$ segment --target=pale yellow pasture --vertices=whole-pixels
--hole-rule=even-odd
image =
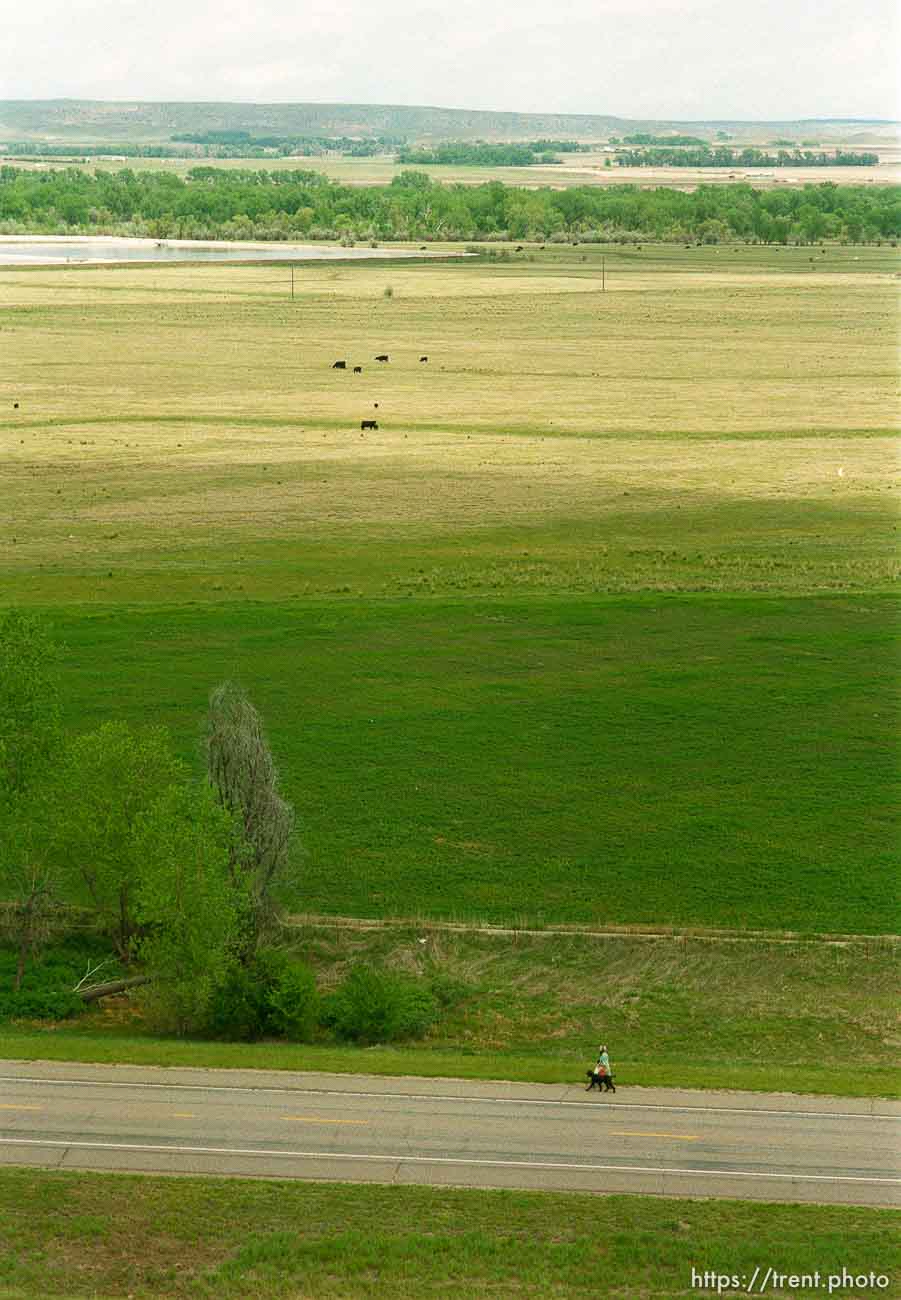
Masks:
[[[268,547],[266,563],[277,575],[279,545],[300,553],[317,538],[349,548],[327,565],[355,570],[379,559],[365,550],[379,538],[476,537],[505,529],[551,532],[567,564],[578,565],[586,527],[592,548],[666,545],[697,533],[708,549],[728,533],[733,555],[776,553],[802,538],[821,574],[865,566],[867,581],[883,581],[893,568],[885,534],[895,472],[895,291],[884,269],[812,275],[769,267],[689,275],[678,262],[637,269],[623,260],[619,286],[601,292],[594,265],[576,252],[552,266],[454,265],[302,268],[291,303],[274,267],[181,267],[5,273],[0,279],[0,572],[41,575],[93,567],[196,566],[229,564],[240,546]]]
[[[151,418],[278,419],[352,428],[379,403],[380,423],[397,432],[429,429],[564,433],[760,432],[889,428],[896,418],[894,286],[884,272],[815,274],[735,271],[642,270],[625,263],[609,271],[607,292],[601,289],[596,261],[584,267],[575,251],[569,267],[519,269],[508,266],[303,267],[295,273],[295,301],[284,268],[209,267],[20,272],[0,276],[4,368],[0,378],[0,420],[5,399],[21,399],[18,421]],[[347,361],[347,373],[330,369],[335,359]],[[373,361],[383,351],[392,357],[388,366]]]
[[[894,485],[897,466],[893,440],[888,437],[766,440],[573,438],[425,433],[334,431],[277,426],[255,431],[206,427],[202,421],[188,429],[168,425],[68,428],[32,435],[26,451],[5,445],[7,502],[13,505],[17,561],[72,541],[91,550],[110,550],[107,540],[130,544],[157,532],[164,548],[175,535],[191,545],[212,534],[220,545],[228,533],[262,537],[338,534],[363,528],[370,535],[395,527],[479,530],[517,522],[544,524],[572,519],[603,521],[612,510],[621,515],[736,500],[823,502],[835,509],[884,507]]]

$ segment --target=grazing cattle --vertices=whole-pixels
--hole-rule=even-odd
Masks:
[[[522,245],[518,245],[515,249],[516,252],[520,252],[524,250]]]
[[[370,430],[378,430],[379,426],[375,419],[369,420],[361,420],[361,431]]]
[[[420,363],[427,363],[429,359],[428,356],[422,355],[419,359]]]
[[[374,357],[375,360],[379,362],[389,362],[389,354],[381,354]]]
[[[20,403],[16,402],[13,405],[13,409],[19,409],[19,404]]]
[[[362,374],[362,366],[353,366],[353,374]]]
[[[333,364],[331,368],[336,369],[346,369],[346,360],[336,360]]]

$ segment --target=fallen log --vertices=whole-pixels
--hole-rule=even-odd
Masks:
[[[125,991],[125,990],[147,984],[151,981],[151,977],[147,975],[140,975],[108,982],[91,987],[76,990],[81,999],[88,1003],[96,1001],[104,997]]]

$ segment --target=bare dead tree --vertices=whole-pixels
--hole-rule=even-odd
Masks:
[[[48,941],[59,922],[60,910],[56,896],[54,877],[48,868],[29,862],[22,862],[6,872],[14,887],[14,896],[0,912],[0,930],[16,946],[17,962],[13,986],[15,992],[20,989],[28,961],[33,960]]]
[[[231,867],[236,881],[243,875],[250,889],[253,910],[251,947],[270,927],[277,911],[275,893],[278,885],[286,883],[295,824],[294,808],[280,796],[277,772],[259,714],[238,684],[226,681],[211,692],[205,743],[208,775],[222,805],[237,817],[243,832],[244,845],[236,846]]]

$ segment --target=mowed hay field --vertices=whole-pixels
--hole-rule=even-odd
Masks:
[[[507,920],[745,926],[876,933],[896,929],[891,790],[897,768],[893,583],[895,579],[895,257],[890,249],[529,249],[508,259],[298,266],[293,302],[285,266],[0,270],[0,453],[4,515],[0,531],[0,599],[45,609],[64,644],[68,722],[85,728],[113,716],[169,723],[184,754],[194,756],[207,690],[225,675],[239,676],[261,708],[303,829],[302,910]]]

